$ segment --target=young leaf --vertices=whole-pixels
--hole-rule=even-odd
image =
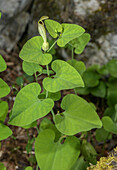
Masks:
[[[78,74],[79,72],[81,76],[82,75],[86,69],[85,65],[82,61],[78,61],[74,59],[72,60],[68,60],[67,63],[68,63],[75,68],[78,72]]]
[[[93,96],[104,98],[106,94],[106,86],[104,82],[102,81],[100,81],[99,85],[95,87],[90,90],[92,95],[95,95]]]
[[[36,120],[40,118],[45,116],[46,115],[50,112],[54,105],[54,103],[52,99],[45,99],[41,101],[38,97],[39,93],[40,95],[41,88],[39,84],[37,83],[31,83],[20,90],[20,91],[17,95],[15,100],[11,117],[9,123],[13,125],[20,126],[25,126],[30,124]]]
[[[90,39],[90,34],[86,33],[83,34],[79,37],[71,41],[70,44],[72,44],[72,45],[75,49],[75,53],[77,54],[81,54],[83,51],[85,47],[88,43]]]
[[[111,139],[112,137],[111,133],[110,135],[109,132],[108,132],[103,128],[99,128],[101,129],[96,129],[96,140],[99,142],[106,141],[107,139]]]
[[[37,72],[40,72],[41,73],[43,69],[39,64],[32,63],[24,61],[23,62],[22,66],[23,70],[26,74],[31,76]]]
[[[55,78],[50,78],[48,77],[43,80],[43,85],[46,90],[50,92],[55,92],[66,89],[71,89],[77,87],[83,87],[84,85],[83,81],[79,73],[71,66],[66,62],[61,60],[55,60],[52,64],[52,68],[56,73],[55,77],[54,75],[53,77]]]
[[[7,66],[2,56],[0,54],[0,72],[5,71],[6,70]]]
[[[117,86],[114,86],[113,84],[108,88],[107,95],[107,102],[109,106],[114,106],[117,102]]]
[[[22,50],[21,50],[19,55],[21,59],[23,59],[25,61],[38,64],[45,65],[49,64],[51,62],[52,58],[51,54],[45,53],[42,52],[41,47],[42,49],[43,40],[41,36],[36,36],[27,41],[25,45],[23,46]]]
[[[58,34],[56,33],[61,32],[62,32],[62,28],[61,24],[56,21],[49,19],[47,20],[45,20],[45,24],[47,29],[49,33],[53,38],[57,38]]]
[[[35,146],[35,152],[37,161],[39,166],[41,170],[66,170],[70,169],[77,159],[80,153],[80,143],[77,138],[73,136],[74,137],[69,137],[66,139],[62,145],[60,141],[59,141],[55,143],[54,141],[55,137],[55,133],[51,130],[45,130],[41,132],[40,132],[37,138],[36,137]]]
[[[83,95],[88,95],[90,92],[90,88],[86,87],[78,87],[74,89],[76,93]]]
[[[94,87],[98,85],[99,83],[100,75],[98,73],[91,71],[85,71],[83,75],[83,79],[86,86],[87,87]]]
[[[12,132],[10,128],[5,125],[1,123],[0,124],[0,141],[5,139],[12,135]]]
[[[55,140],[53,141],[57,142],[61,136],[62,135],[57,129],[53,123],[47,118],[45,118],[41,121],[40,126],[40,131],[42,131],[46,129],[50,129],[54,131],[55,135]]]
[[[109,71],[109,72],[111,75],[112,76],[117,78],[117,59],[112,59],[114,60],[109,61],[107,65],[107,67]]]
[[[48,92],[48,98],[50,98],[54,101],[58,101],[61,97],[61,94],[59,90],[58,92],[52,93],[53,92]],[[42,99],[46,98],[46,90],[44,88],[44,91],[38,96],[41,100]]]
[[[87,131],[88,131],[94,128],[101,128],[102,124],[97,114],[91,105],[86,101],[82,98],[78,96],[71,94],[67,94],[63,99],[61,105],[62,109],[66,110],[62,113],[56,115],[55,118],[55,124],[58,130],[62,133],[66,135],[74,135],[80,132]]]
[[[4,122],[6,118],[6,116],[8,112],[8,103],[5,101],[0,101],[0,121]]]
[[[8,85],[7,86],[6,82],[4,82],[0,77],[0,98],[4,97],[10,93],[10,89]]]
[[[63,47],[69,42],[74,39],[82,35],[85,31],[81,26],[74,24],[62,24],[63,30],[63,31],[60,36],[60,37],[57,41],[58,46]]]
[[[107,116],[104,116],[102,119],[103,126],[105,130],[112,133],[117,134],[117,124],[113,122],[111,118]]]

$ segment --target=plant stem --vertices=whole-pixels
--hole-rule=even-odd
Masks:
[[[72,62],[74,58],[74,48],[72,48]]]
[[[53,109],[52,108],[51,112],[54,119],[55,115]]]
[[[56,43],[58,39],[51,45],[51,47],[46,51],[49,52],[51,50]]]
[[[38,124],[36,127],[38,134],[39,134]]]
[[[37,76],[35,72],[35,79],[37,83]]]
[[[49,69],[47,64],[46,66],[47,71],[48,77],[49,75]]]
[[[36,170],[38,170],[38,165],[37,163]]]
[[[46,67],[48,76],[49,78],[49,69],[47,64]],[[48,96],[48,91],[46,91],[46,99]]]
[[[63,135],[65,136],[61,136],[59,139],[59,141],[60,143],[62,139],[67,137],[67,135]]]

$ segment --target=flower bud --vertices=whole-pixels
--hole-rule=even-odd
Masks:
[[[46,51],[49,49],[49,43],[48,42],[44,42],[42,46],[42,48],[45,52]]]

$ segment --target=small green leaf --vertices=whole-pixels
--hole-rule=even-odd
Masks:
[[[104,112],[104,116],[108,116],[112,118],[112,117],[115,113],[115,111],[114,107],[107,107]]]
[[[93,163],[91,164],[96,164],[96,160],[97,162],[96,158],[97,154],[95,148],[94,149],[93,145],[90,145],[92,144],[88,142],[84,139],[82,142],[81,149],[82,154],[86,161]]]
[[[0,101],[0,121],[4,122],[6,118],[6,116],[8,112],[8,103],[5,101]]]
[[[77,54],[81,54],[83,51],[85,47],[88,43],[90,39],[90,34],[86,33],[83,34],[79,37],[71,41],[70,44],[72,44],[72,45],[75,49],[75,53]]]
[[[99,128],[101,129],[96,129],[96,140],[99,142],[106,141],[107,139],[111,139],[112,137],[111,133],[109,136],[109,132],[108,132],[103,128]]]
[[[5,139],[12,135],[12,132],[10,128],[5,125],[1,123],[0,124],[0,141]]]
[[[117,134],[117,124],[113,122],[111,118],[107,116],[104,116],[102,119],[103,126],[105,130],[112,133]]]
[[[71,137],[67,137],[62,145],[61,142],[62,141],[54,142],[55,137],[55,133],[51,130],[45,130],[41,132],[40,132],[37,138],[36,137],[35,146],[35,152],[37,161],[39,166],[41,170],[66,170],[70,169],[77,159],[80,153],[80,143],[78,139],[75,136]]]
[[[29,166],[24,169],[26,170],[32,170],[34,169],[30,166]]]
[[[2,162],[0,162],[0,170],[6,170],[6,168]]]
[[[52,58],[51,54],[47,53],[43,53],[41,49],[42,48],[43,40],[41,36],[36,36],[27,41],[25,45],[23,46],[22,50],[21,50],[19,55],[21,59],[23,59],[25,61],[38,64],[45,65],[49,64],[51,62]]]
[[[117,59],[112,59],[112,60],[108,62],[107,67],[109,71],[109,72],[111,75],[112,76],[117,78]]]
[[[106,94],[106,86],[104,82],[102,81],[100,81],[99,85],[95,87],[90,90],[92,95],[95,95],[93,96],[104,98]]]
[[[6,70],[7,66],[2,56],[0,54],[0,72],[5,71]]]
[[[39,64],[32,63],[24,61],[23,62],[22,66],[23,70],[26,74],[31,76],[37,72],[40,72],[41,73],[43,69]]]
[[[10,92],[10,88],[9,87],[6,83],[7,82],[4,82],[0,77],[0,98],[7,96]]]
[[[55,124],[58,130],[62,133],[66,135],[73,135],[79,133],[79,132],[88,131],[94,128],[101,128],[102,124],[99,118],[99,117],[91,105],[86,101],[82,98],[78,96],[71,94],[67,94],[63,99],[61,105],[62,109],[66,110],[62,113],[56,115],[55,118]]]
[[[75,68],[78,72],[78,74],[79,72],[81,76],[82,75],[86,69],[85,65],[82,61],[78,61],[74,59],[72,60],[68,60],[67,63],[68,63]]]
[[[24,82],[23,77],[19,76],[21,77],[17,77],[16,80],[17,85],[22,86],[23,86]]]
[[[47,29],[49,33],[53,38],[57,38],[58,34],[58,32],[62,32],[62,28],[61,24],[56,21],[49,19],[47,20],[45,20],[45,24]]]
[[[117,102],[117,86],[112,85],[108,88],[107,95],[107,102],[109,106],[114,106]]]
[[[83,75],[83,79],[86,87],[94,87],[98,85],[99,83],[100,75],[98,73],[91,71],[85,71]]]
[[[43,85],[46,90],[50,92],[55,92],[66,89],[71,89],[77,87],[83,87],[84,85],[83,81],[79,73],[71,66],[66,62],[61,60],[55,60],[52,64],[52,68],[56,73],[55,77],[54,75],[53,77],[55,78],[50,78],[48,77],[43,80]]]
[[[40,126],[40,131],[42,131],[46,129],[50,129],[54,131],[55,135],[55,140],[53,141],[57,142],[61,136],[62,135],[57,129],[53,123],[51,122],[52,121],[47,118],[45,118],[41,121]]]
[[[30,124],[36,120],[40,118],[45,116],[46,115],[50,112],[54,105],[54,104],[53,100],[48,98],[49,99],[40,100],[38,97],[39,93],[40,95],[41,88],[39,84],[37,83],[32,83],[28,85],[21,89],[19,93],[17,95],[14,104],[11,117],[9,123],[13,125],[20,126],[25,126]]]
[[[102,75],[108,75],[109,73],[108,68],[107,70],[107,65],[103,65],[101,68],[97,69],[97,72]]]
[[[81,26],[74,24],[62,24],[63,30],[63,31],[60,36],[60,37],[57,41],[58,46],[63,47],[69,42],[74,39],[77,38],[82,35],[85,31]]]
[[[77,94],[84,95],[88,95],[90,92],[90,88],[86,87],[78,87],[74,89]]]
[[[59,90],[58,92],[52,93],[53,92],[48,92],[48,98],[50,98],[54,101],[58,101],[61,97],[61,94]],[[46,98],[46,90],[44,88],[44,91],[38,96],[41,100],[42,99]]]

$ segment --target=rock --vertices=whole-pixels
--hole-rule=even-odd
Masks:
[[[75,6],[74,12],[77,14],[75,15],[84,16],[91,14],[100,8],[100,2],[99,4],[98,0],[83,0],[85,1],[81,0],[74,0]]]
[[[17,44],[17,43],[21,38],[29,21],[30,17],[28,12],[26,12],[26,11],[31,3],[33,1],[31,0],[27,0],[29,1],[23,0],[22,1],[18,0],[0,0],[0,10],[2,13],[2,19],[0,21],[0,48],[6,50],[8,52],[10,52]]]

